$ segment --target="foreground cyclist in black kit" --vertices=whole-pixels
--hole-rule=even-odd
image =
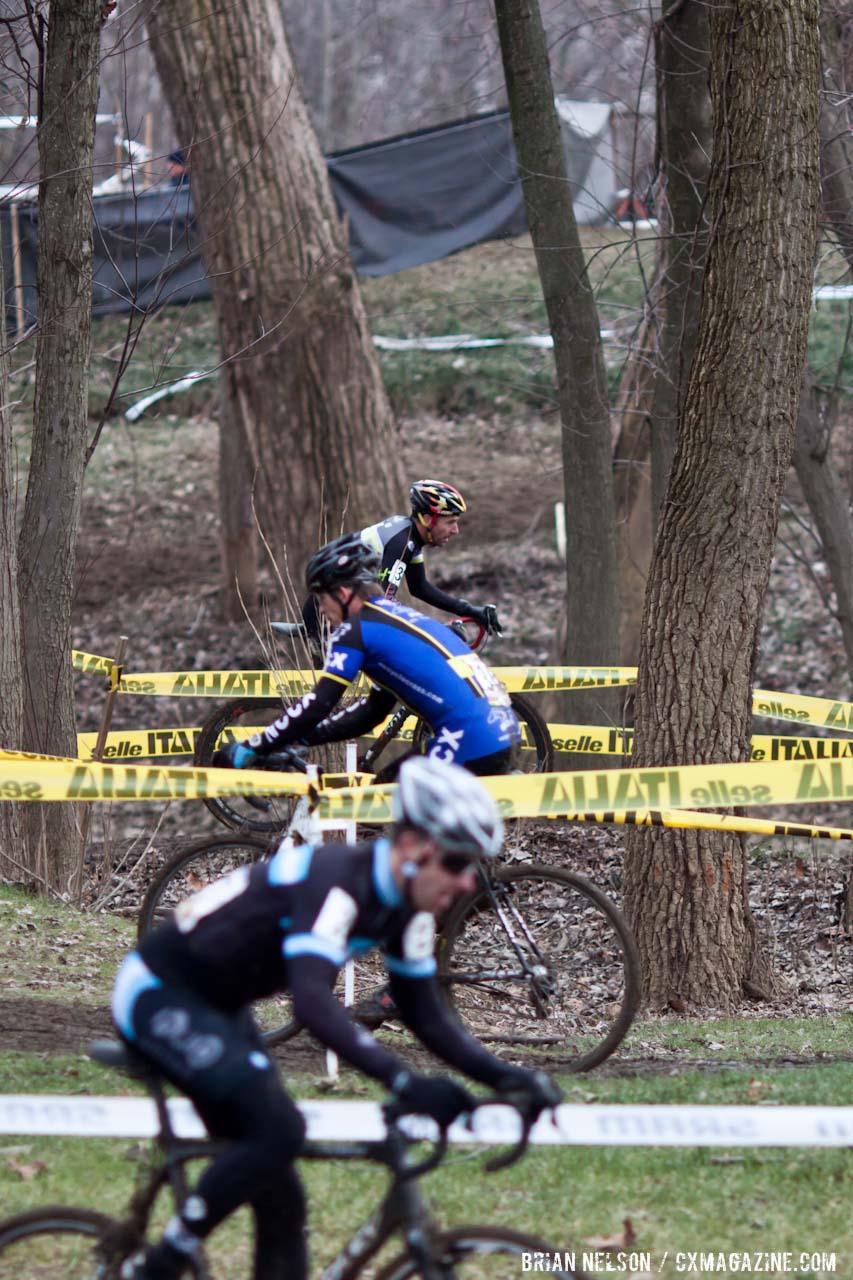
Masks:
[[[325,1045],[393,1092],[406,1109],[447,1125],[471,1106],[470,1094],[452,1079],[414,1074],[398,1058],[355,1025],[331,992],[335,977],[348,956],[378,946],[383,953],[399,1015],[426,1047],[455,1069],[492,1088],[527,1092],[534,1114],[560,1102],[560,1089],[547,1076],[502,1062],[469,1036],[448,1012],[435,981],[434,917],[475,886],[475,863],[499,852],[503,828],[494,802],[476,778],[456,766],[419,758],[401,768],[392,836],[357,846],[294,847],[286,841],[270,861],[237,870],[180,905],[172,921],[150,935],[119,969],[111,1006],[120,1035],[190,1097],[212,1135],[232,1140],[226,1151],[212,1162],[158,1244],[123,1270],[124,1280],[174,1280],[188,1268],[201,1240],[240,1205],[251,1204],[256,1221],[255,1280],[303,1280],[307,1275],[304,1194],[293,1164],[304,1138],[304,1123],[266,1054],[248,1006],[252,1001],[281,990],[291,991],[295,1016]]]
[[[452,486],[440,481],[426,479],[413,483],[410,489],[411,515],[393,515],[360,531],[359,539],[378,555],[380,562],[377,578],[385,598],[395,599],[404,580],[412,597],[430,606],[448,613],[472,618],[489,633],[500,635],[502,631],[495,604],[479,606],[441,590],[427,579],[424,562],[424,552],[427,547],[444,547],[459,531],[459,518],[467,509],[463,495]],[[320,625],[313,596],[303,608],[303,617],[311,637],[319,637]]]

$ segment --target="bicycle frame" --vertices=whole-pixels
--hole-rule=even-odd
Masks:
[[[492,881],[487,869],[481,866],[478,870],[478,877],[495,915],[499,921],[517,957],[522,974],[527,981],[529,991],[534,1001],[538,1017],[544,1020],[548,1015],[543,997],[543,980],[547,980],[548,966],[521,913],[517,911],[504,887],[499,880]],[[519,980],[519,971],[500,969],[492,971],[480,970],[475,974],[453,971],[452,984],[466,984],[476,986],[503,980]],[[519,942],[513,919],[540,963],[532,965],[527,960]],[[511,1043],[511,1037],[489,1036],[489,1040],[496,1041],[504,1039]],[[553,1043],[557,1037],[541,1037],[541,1043]]]
[[[385,1165],[393,1175],[382,1202],[320,1274],[318,1280],[352,1280],[366,1263],[374,1257],[397,1229],[401,1229],[405,1241],[426,1280],[441,1280],[442,1272],[436,1262],[433,1245],[437,1230],[415,1178],[441,1159],[443,1144],[431,1157],[417,1165],[408,1167],[405,1160],[407,1141],[399,1129],[392,1127],[384,1139],[369,1141],[309,1141],[298,1158],[313,1160],[367,1160]],[[184,1140],[174,1134],[162,1091],[155,1083],[149,1087],[162,1126],[156,1140],[161,1156],[133,1195],[127,1216],[118,1223],[118,1238],[108,1242],[108,1249],[119,1248],[123,1253],[133,1250],[145,1235],[150,1213],[161,1190],[169,1184],[176,1205],[182,1204],[188,1193],[184,1165],[199,1159],[211,1159],[227,1148],[227,1144],[209,1140]],[[196,1260],[196,1280],[212,1280],[202,1254]]]

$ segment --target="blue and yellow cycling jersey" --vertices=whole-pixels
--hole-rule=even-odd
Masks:
[[[358,612],[334,631],[323,673],[315,689],[291,707],[274,724],[249,740],[249,745],[263,756],[291,742],[319,743],[357,737],[386,718],[396,701],[402,701],[432,728],[432,739],[427,747],[428,754],[461,764],[507,750],[520,741],[520,731],[507,691],[482,660],[444,624],[394,600],[377,597],[364,602]],[[378,687],[366,698],[332,715],[347,687],[362,674]]]

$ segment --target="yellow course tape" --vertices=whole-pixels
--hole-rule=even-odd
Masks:
[[[119,684],[120,692],[159,696],[230,697],[254,697],[297,696],[314,687],[319,673],[307,670],[257,671],[140,672],[124,675]],[[492,668],[510,692],[565,691],[582,688],[629,685],[636,682],[636,668],[630,667],[514,667]],[[853,733],[853,703],[796,694],[755,689],[753,696],[753,713],[758,715],[840,730]],[[114,665],[112,659],[73,650],[72,663],[79,671],[109,674]]]
[[[493,777],[484,780],[507,817],[543,817],[592,812],[721,808],[759,805],[849,801],[853,796],[853,759],[824,762],[705,764],[658,768],[605,770]],[[234,794],[301,794],[308,788],[304,775],[252,770],[241,771],[34,760],[8,755],[0,761],[0,800],[191,799]],[[369,786],[338,791],[324,802],[333,817],[366,821],[384,820],[390,815],[388,787]]]
[[[758,805],[848,801],[853,797],[853,760],[827,762],[783,763],[704,764],[663,768],[627,769],[491,777],[483,780],[507,817],[557,817],[594,811],[620,813],[632,810],[700,809]],[[354,792],[339,792],[322,800],[321,816],[360,821],[385,821],[390,814],[388,787],[368,787]]]
[[[110,761],[193,755],[201,729],[186,727],[165,727],[145,730],[116,730],[107,735],[103,759]],[[839,759],[853,758],[853,739],[787,736],[753,735],[750,759],[755,762],[772,761]],[[574,753],[626,756],[631,752],[632,731],[591,725],[548,724],[555,750]],[[98,735],[91,732],[77,734],[77,753],[80,760],[91,759]],[[229,728],[222,735],[222,741],[243,741],[265,727],[237,725]],[[410,717],[394,741],[405,743],[412,742],[414,719]],[[381,730],[380,726],[364,737],[376,737]],[[24,753],[12,752],[16,757]]]
[[[753,735],[751,741],[751,760],[755,762],[853,758],[853,739],[768,735]],[[579,754],[630,755],[634,731],[590,725],[551,723],[548,727],[555,750]]]
[[[797,823],[783,823],[738,816],[696,812],[688,810],[641,810],[637,811],[627,811],[621,814],[604,812],[562,815],[568,819],[581,822],[610,823],[619,825],[656,826],[671,828],[723,830],[739,833],[847,840],[853,840],[853,830]]]

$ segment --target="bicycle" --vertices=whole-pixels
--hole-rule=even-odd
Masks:
[[[211,767],[215,749],[228,742],[243,740],[281,715],[283,704],[280,698],[254,698],[242,697],[217,705],[201,726],[193,761],[194,767]],[[232,829],[272,834],[286,828],[292,816],[293,802],[285,799],[268,800],[259,805],[258,798],[235,797],[206,797],[204,803],[222,824]],[[510,701],[522,727],[522,765],[527,759],[530,772],[548,772],[553,768],[554,752],[547,724],[527,699],[512,693]],[[396,710],[359,757],[358,768],[366,772],[376,772],[376,763],[393,743],[406,743],[404,726],[413,714],[404,704]],[[455,619],[455,623],[463,628],[462,634],[475,652],[482,648],[487,637],[486,628],[474,623],[478,633],[469,639],[463,625],[471,619]],[[278,633],[290,638],[305,633],[302,624],[272,623],[271,628]],[[412,743],[416,746],[430,736],[429,726],[422,720],[418,720],[412,732]]]
[[[439,927],[437,942],[439,980],[458,1017],[479,1040],[568,1054],[564,1067],[575,1072],[590,1071],[614,1052],[628,1031],[641,1001],[641,967],[635,941],[621,913],[605,894],[583,876],[563,868],[526,863],[478,869],[479,884],[474,893],[456,903]],[[196,842],[174,856],[151,883],[139,911],[138,933],[140,941],[187,896],[237,867],[271,856],[278,844],[252,835],[225,835]],[[257,1013],[267,1040],[273,1045],[289,1040],[303,1029],[291,1016],[289,997],[281,994],[260,1002]],[[359,959],[358,977],[368,991],[385,979],[379,959],[369,955]]]
[[[472,1279],[487,1272],[491,1280],[513,1280],[522,1270],[522,1255],[538,1252],[562,1260],[566,1251],[551,1249],[536,1238],[514,1230],[490,1226],[459,1227],[443,1230],[428,1209],[417,1181],[441,1162],[447,1151],[447,1132],[440,1132],[428,1157],[412,1162],[407,1156],[413,1140],[401,1125],[400,1109],[392,1101],[383,1107],[387,1136],[376,1140],[307,1141],[300,1157],[311,1160],[366,1160],[386,1167],[391,1179],[381,1203],[331,1263],[324,1268],[318,1280],[353,1280],[397,1232],[403,1236],[404,1251],[379,1270],[376,1280],[407,1280],[418,1275],[425,1280],[454,1280],[470,1261]],[[126,1216],[119,1220],[82,1207],[46,1206],[0,1221],[0,1280],[116,1280],[123,1261],[146,1247],[149,1222],[160,1194],[168,1187],[177,1207],[185,1202],[188,1190],[185,1166],[192,1161],[213,1158],[225,1145],[212,1140],[186,1140],[174,1134],[161,1079],[131,1048],[113,1040],[91,1044],[89,1054],[96,1061],[143,1082],[156,1107],[160,1129],[154,1141],[157,1156],[132,1195]],[[486,1162],[486,1169],[502,1168],[520,1158],[527,1146],[530,1127],[521,1103],[503,1096],[480,1100],[478,1106],[510,1102],[523,1114],[522,1134],[512,1151]],[[191,1273],[197,1280],[213,1280],[203,1250],[193,1261]],[[585,1273],[557,1265],[552,1272],[569,1280],[589,1280]]]

